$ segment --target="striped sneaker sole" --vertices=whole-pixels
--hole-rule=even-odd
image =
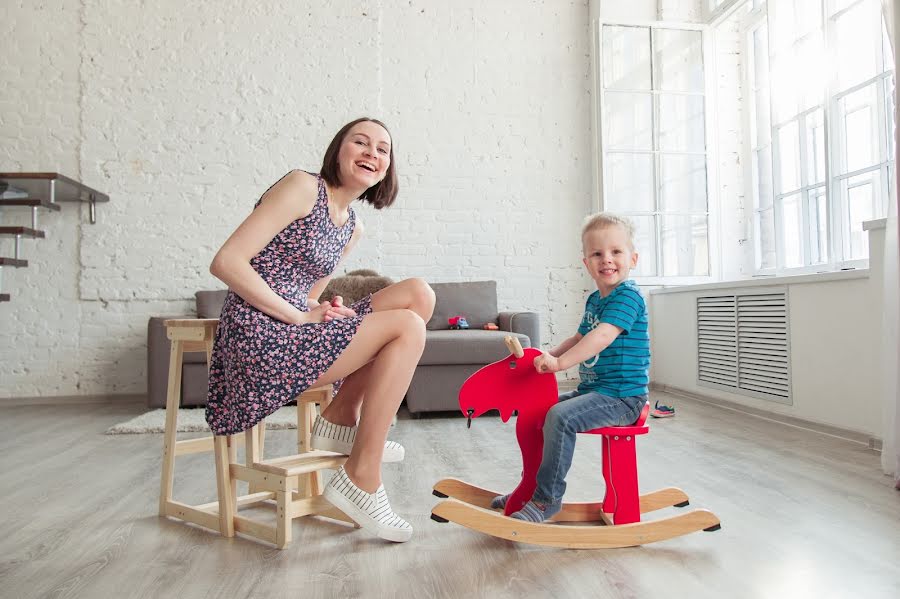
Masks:
[[[406,542],[411,538],[413,531],[412,526],[393,512],[388,501],[384,487],[380,486],[376,493],[370,494],[357,487],[349,478],[342,466],[328,483],[323,493],[326,500],[350,517],[363,528],[383,539],[394,542]]]
[[[312,449],[335,452],[344,455],[349,455],[352,449],[356,434],[356,427],[337,425],[327,421],[320,416],[317,416],[312,430],[310,443]],[[386,463],[403,461],[405,457],[405,450],[403,446],[393,441],[385,441],[382,462]]]

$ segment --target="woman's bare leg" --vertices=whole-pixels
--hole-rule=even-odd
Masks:
[[[389,286],[373,294],[371,304],[374,312],[404,309],[414,311],[426,324],[431,317],[435,303],[435,296],[433,291],[423,279],[411,278]],[[322,413],[322,417],[335,424],[353,427],[359,421],[366,392],[371,392],[370,385],[372,371],[371,362],[347,377],[334,399]]]
[[[380,469],[385,440],[393,418],[406,391],[424,347],[425,329],[423,319],[416,313],[406,308],[374,312],[364,317],[359,329],[345,350],[315,384],[328,384],[345,377],[364,366],[368,369],[367,399],[362,408],[360,421],[352,451],[344,469],[355,485],[368,492],[375,492],[381,483]]]

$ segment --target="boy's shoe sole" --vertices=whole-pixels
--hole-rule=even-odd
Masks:
[[[654,410],[649,414],[653,417],[658,418],[665,418],[674,416],[675,414],[674,410],[672,411],[668,411]]]

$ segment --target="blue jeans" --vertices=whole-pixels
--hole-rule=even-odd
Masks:
[[[542,461],[537,474],[537,486],[532,499],[543,504],[557,506],[561,504],[566,487],[565,477],[571,465],[577,433],[607,426],[626,426],[635,423],[648,399],[647,394],[624,398],[617,398],[591,392],[581,394],[576,390],[559,395],[559,401],[547,413],[543,429],[544,441]]]

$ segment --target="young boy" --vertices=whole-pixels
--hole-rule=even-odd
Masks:
[[[626,219],[606,212],[588,217],[582,229],[583,263],[598,289],[589,296],[582,321],[576,334],[534,360],[534,366],[540,373],[555,373],[580,363],[580,384],[576,390],[560,395],[559,402],[548,411],[543,429],[544,443],[542,462],[537,475],[537,486],[532,498],[520,511],[513,513],[510,517],[540,523],[560,511],[566,486],[565,477],[571,465],[577,433],[601,427],[630,425],[636,421],[647,400],[650,356],[647,313],[645,303],[635,283],[627,278],[639,259],[633,244],[633,225]],[[495,497],[492,508],[504,508],[509,495]]]

